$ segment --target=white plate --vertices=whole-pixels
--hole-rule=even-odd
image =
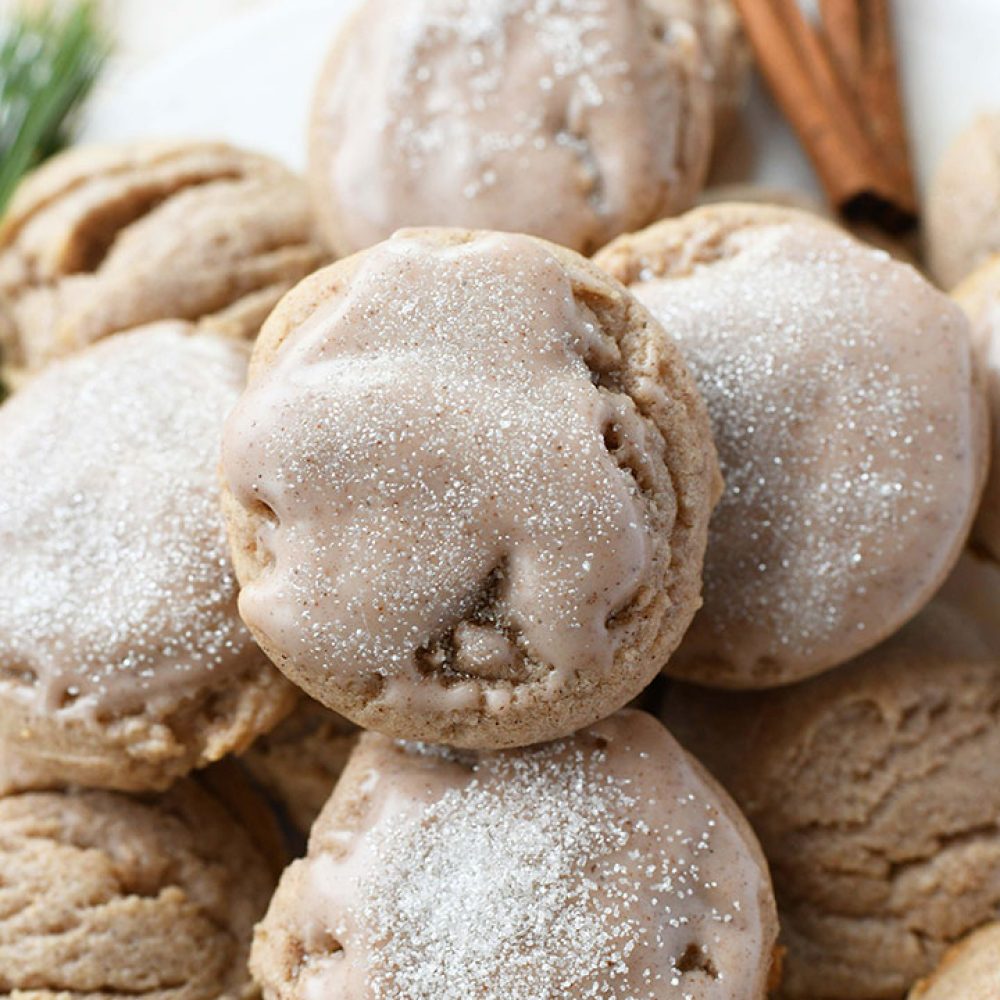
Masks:
[[[313,83],[327,47],[355,0],[277,0],[271,5],[236,18],[205,33],[106,89],[92,106],[82,134],[85,139],[110,140],[157,136],[218,137],[274,155],[299,170],[305,161],[305,128]],[[895,0],[903,80],[918,174],[924,184],[950,138],[980,111],[1000,108],[1000,0]],[[758,154],[752,179],[771,185],[814,191],[815,181],[796,143],[762,91],[756,94],[747,113]]]

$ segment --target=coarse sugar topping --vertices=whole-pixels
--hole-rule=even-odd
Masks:
[[[194,334],[183,324],[163,323],[111,338],[46,370],[0,408],[0,460],[7,471],[0,499],[0,670],[6,694],[32,700],[39,710],[110,713],[135,711],[163,696],[170,702],[185,698],[219,672],[241,664],[254,645],[236,612],[236,583],[228,555],[218,496],[217,465],[224,416],[239,396],[247,356],[243,346],[213,336]]]

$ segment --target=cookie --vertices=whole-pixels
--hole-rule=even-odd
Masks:
[[[314,237],[305,186],[299,179],[268,158],[219,143],[193,142],[137,142],[122,145],[76,147],[46,162],[19,186],[0,227],[0,300],[6,301],[6,318],[0,316],[0,340],[6,365],[34,369],[110,334],[160,319],[206,320],[228,335],[251,338],[284,291],[329,259]]]
[[[275,880],[241,828],[213,798],[192,781],[183,780],[161,797],[142,799],[105,791],[33,792],[0,798],[0,993],[29,1000],[75,997],[145,996],[154,1000],[249,1000],[258,995],[246,967],[253,926],[266,909]]]
[[[1000,113],[979,115],[954,141],[945,153],[932,178],[925,207],[926,251],[931,272],[944,288],[951,289],[970,274],[990,256],[1000,252]]]
[[[724,687],[765,687],[802,679],[844,662],[893,633],[926,603],[951,569],[965,541],[982,490],[987,449],[985,404],[969,346],[969,326],[960,309],[912,270],[810,215],[767,205],[709,206],[615,242],[594,258],[642,301],[681,347],[708,405],[727,489],[712,520],[705,566],[704,604],[684,642],[665,668],[672,676]]]
[[[679,641],[697,607],[708,517],[718,491],[718,474],[704,406],[674,344],[626,291],[579,255],[528,236],[447,230],[408,231],[300,283],[269,318],[255,346],[248,389],[227,422],[223,446],[224,499],[243,619],[279,668],[312,697],[361,726],[399,737],[477,748],[517,746],[565,735],[618,709],[647,685]]]
[[[303,698],[289,716],[272,731],[259,738],[241,758],[243,764],[258,783],[284,808],[292,822],[299,831],[307,833],[331,794],[358,739],[359,731],[352,723],[308,698]]]
[[[981,267],[955,290],[954,297],[966,312],[971,322],[976,356],[987,388],[992,446],[988,476],[979,511],[973,530],[974,541],[1000,563],[1000,253]]]
[[[1000,994],[1000,923],[992,923],[967,937],[948,952],[939,967],[929,978],[918,983],[909,995],[909,1000],[995,1000]]]
[[[555,744],[498,753],[466,753],[363,734],[339,786],[314,827],[307,857],[290,865],[255,936],[250,967],[267,1000],[328,996],[349,1000],[404,996],[409,1000],[526,1000],[624,996],[637,1000],[659,1000],[665,996],[733,1000],[764,998],[777,926],[767,869],[744,819],[721,790],[650,715],[626,710]]]
[[[218,497],[217,467],[223,421],[245,383],[246,345],[175,322],[165,322],[106,339],[47,368],[0,407],[0,461],[5,471],[0,511],[0,753],[18,762],[1,788],[75,784],[131,790],[164,787],[187,771],[245,746],[277,722],[294,704],[294,690],[274,671],[237,616],[237,584],[229,561]]]
[[[663,20],[668,22],[675,18],[687,21],[696,31],[704,53],[711,82],[714,108],[714,145],[718,147],[724,144],[736,126],[738,117],[748,98],[753,70],[752,50],[743,29],[740,15],[732,0],[647,0]]]
[[[902,235],[891,236],[870,222],[845,219],[835,216],[828,205],[820,198],[800,191],[750,183],[718,183],[706,188],[697,199],[697,206],[716,205],[724,203],[758,204],[793,209],[811,214],[842,228],[861,241],[884,251],[900,261],[921,270],[916,237]]]
[[[675,683],[668,695],[663,719],[688,750],[700,757],[744,810],[761,841],[774,879],[785,948],[783,997],[798,1000],[898,1000],[915,981],[931,972],[951,945],[964,934],[1000,914],[1000,641],[986,633],[958,597],[936,600],[894,638],[838,670],[780,691],[731,693]]]
[[[314,96],[310,128],[309,175],[314,207],[332,250],[341,256],[371,246],[404,226],[443,225],[529,233],[589,253],[617,235],[688,207],[705,180],[712,137],[712,85],[695,31],[686,21],[668,16],[661,0],[504,0],[471,6],[463,0],[366,0],[345,26],[329,54]]]

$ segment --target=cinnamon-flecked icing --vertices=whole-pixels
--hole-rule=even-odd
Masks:
[[[267,997],[314,1000],[336,996],[345,1000],[470,1000],[524,1000],[628,997],[634,1000],[757,1000],[763,996],[777,927],[768,874],[751,831],[730,801],[654,719],[640,712],[622,712],[558,743],[497,754],[468,754],[366,734],[335,794],[314,827],[308,856],[287,870],[266,918],[259,927],[250,964]]]
[[[616,273],[628,259],[632,290],[679,344],[707,403],[727,488],[711,522],[705,568],[704,605],[669,668],[692,680],[734,686],[763,686],[795,680],[845,661],[892,633],[921,607],[945,578],[964,542],[982,483],[984,464],[984,407],[972,364],[968,325],[955,305],[911,269],[806,216],[785,211],[783,219],[754,220],[754,208],[723,204],[624,238],[598,258]]]
[[[347,685],[366,673],[386,679],[386,698],[414,702],[427,697],[453,705],[475,704],[480,688],[462,679],[524,680],[525,661],[548,664],[552,689],[576,674],[608,672],[617,646],[606,620],[633,598],[647,571],[650,554],[645,510],[634,479],[610,454],[603,433],[612,424],[637,441],[647,433],[630,398],[596,385],[587,360],[615,358],[618,347],[586,305],[575,297],[566,269],[543,245],[523,237],[488,234],[455,246],[435,246],[428,236],[405,233],[369,251],[347,288],[323,304],[285,340],[271,367],[252,383],[227,424],[222,465],[229,488],[244,508],[268,511],[257,542],[268,554],[266,569],[242,588],[239,607],[247,623],[303,668]],[[450,686],[427,688],[427,670],[455,680]]]
[[[343,255],[372,245],[402,226],[444,225],[528,232],[589,253],[618,234],[689,206],[703,181],[711,142],[712,92],[709,69],[691,24],[644,0],[501,0],[472,4],[457,0],[368,0],[357,12],[334,47],[316,93],[311,130],[310,170],[316,210],[335,249]]]

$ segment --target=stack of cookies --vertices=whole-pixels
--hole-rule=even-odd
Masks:
[[[25,181],[0,226],[0,329],[11,396],[0,408],[0,540],[0,994],[32,999],[142,994],[166,1000],[672,1000],[981,1000],[1000,989],[1000,455],[989,447],[990,422],[1000,430],[1000,270],[992,263],[948,297],[914,269],[811,212],[762,202],[695,204],[713,154],[731,135],[748,79],[749,53],[729,0],[365,0],[336,39],[315,94],[308,183],[263,157],[217,143],[177,142],[70,151]],[[986,250],[936,248],[952,280]],[[983,246],[1000,226],[1000,194],[978,210]],[[931,239],[954,237],[942,207]]]

